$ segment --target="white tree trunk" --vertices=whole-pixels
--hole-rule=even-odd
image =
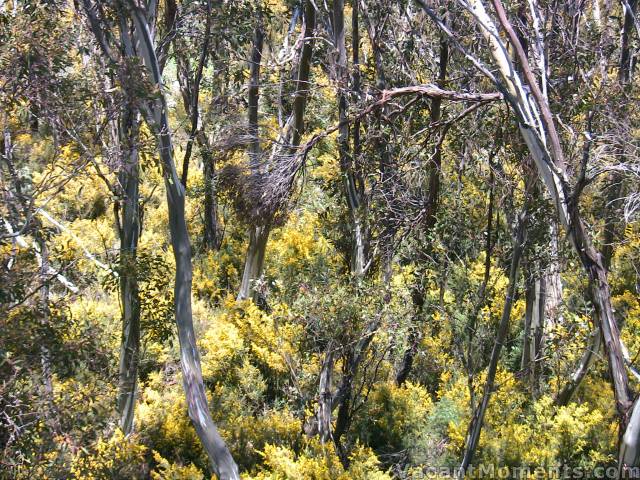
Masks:
[[[185,216],[185,190],[181,183],[176,171],[173,155],[171,132],[169,126],[166,102],[163,92],[159,66],[147,19],[131,0],[127,3],[135,25],[136,42],[139,46],[142,58],[149,72],[150,78],[158,88],[159,95],[144,109],[147,122],[156,136],[165,182],[171,239],[176,266],[174,302],[176,322],[179,340],[183,381],[189,415],[197,433],[208,455],[212,469],[221,480],[240,480],[238,468],[211,418],[203,381],[199,354],[197,349],[192,317],[191,298],[192,277],[191,246]]]

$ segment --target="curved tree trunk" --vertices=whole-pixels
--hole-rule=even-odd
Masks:
[[[534,159],[539,172],[554,203],[561,221],[567,230],[573,245],[589,278],[592,301],[595,308],[594,320],[601,333],[609,364],[609,370],[612,381],[621,432],[627,430],[627,414],[632,403],[618,329],[613,312],[607,274],[600,255],[593,246],[587,234],[573,194],[569,190],[562,150],[548,103],[542,96],[521,45],[507,17],[500,0],[492,0],[502,26],[514,47],[516,55],[531,93],[527,92],[495,25],[487,13],[482,0],[471,0],[468,7],[477,20],[485,38],[491,47],[491,53],[500,72],[504,88],[508,94],[507,98],[516,111],[520,130]],[[549,138],[550,150],[546,144],[546,137]]]
[[[135,25],[135,40],[140,49],[140,54],[152,80],[158,87],[160,94],[144,108],[145,119],[156,136],[165,183],[167,199],[171,240],[176,266],[174,298],[175,304],[175,315],[179,340],[183,383],[190,418],[209,458],[212,469],[221,480],[240,480],[238,468],[211,418],[206,396],[193,325],[191,304],[192,282],[191,245],[188,233],[185,215],[185,190],[178,176],[173,158],[173,147],[167,112],[166,101],[163,93],[159,66],[147,19],[143,12],[130,0],[128,6]]]

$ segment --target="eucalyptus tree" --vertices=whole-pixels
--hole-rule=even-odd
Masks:
[[[609,78],[608,69],[604,57],[600,59],[601,78],[609,96],[613,94],[613,100],[604,105],[597,105],[591,108],[588,114],[587,134],[590,138],[585,144],[583,155],[587,158],[597,156],[594,152],[593,137],[597,135],[593,126],[597,112],[602,111],[598,116],[611,133],[602,134],[613,150],[617,165],[609,172],[602,188],[604,222],[602,229],[602,247],[601,251],[603,266],[610,271],[616,243],[620,228],[619,224],[624,217],[623,206],[625,195],[625,184],[629,178],[625,152],[629,147],[629,116],[632,115],[630,97],[633,85],[632,78],[632,42],[634,34],[637,30],[635,19],[637,8],[637,1],[627,2],[622,3],[623,16],[619,40],[619,54],[615,81]],[[595,328],[589,336],[586,348],[568,381],[556,396],[555,401],[557,405],[567,405],[593,365],[596,361],[602,347],[602,337]],[[612,24],[612,5],[605,5],[606,9],[599,19],[597,27],[599,35],[597,50],[603,57],[604,51],[613,50],[615,40],[610,33],[615,28]],[[624,348],[625,363],[630,363]]]
[[[92,154],[89,144],[82,142],[78,135],[70,132],[92,158],[92,165],[115,199],[114,210],[115,224],[119,240],[118,266],[113,273],[117,277],[122,321],[122,331],[120,349],[117,409],[120,417],[119,424],[122,431],[128,435],[133,431],[142,333],[141,321],[142,311],[140,292],[138,245],[142,231],[143,203],[139,193],[140,181],[140,151],[142,147],[140,111],[135,98],[128,94],[120,96],[103,92],[98,97],[103,111],[96,105],[95,133],[96,139],[91,143],[101,145],[103,159],[108,159],[114,151],[117,158],[114,166],[118,177],[112,182]],[[159,57],[166,60],[169,44],[168,39],[172,34],[176,17],[176,5],[169,1],[163,19],[156,27],[158,36],[164,39],[158,52]],[[113,72],[113,65],[106,65],[102,57],[93,55],[98,84],[102,76],[109,92],[115,90],[119,79]],[[119,51],[119,56],[126,57],[126,34],[121,31],[118,41],[111,41],[111,48]],[[102,135],[102,123],[109,124],[109,137],[106,141]],[[154,16],[153,9],[157,7],[150,6],[150,15]],[[162,69],[166,61],[159,62]]]
[[[355,121],[352,126],[348,121],[350,99],[355,103],[360,95],[361,81],[360,64],[359,0],[352,1],[352,39],[351,43],[352,51],[351,80],[350,78],[346,43],[344,1],[338,0],[333,3],[333,9],[330,16],[334,51],[330,56],[331,76],[336,85],[337,106],[339,123],[338,144],[339,162],[345,199],[349,213],[351,228],[351,249],[349,261],[352,274],[358,279],[364,275],[366,268],[366,228],[364,224],[366,211],[364,190],[365,186],[362,170],[356,166],[361,162],[360,123]]]
[[[132,78],[120,78],[128,94],[137,100],[147,124],[156,137],[166,191],[169,216],[169,227],[176,266],[174,301],[184,387],[189,415],[197,433],[208,455],[212,470],[220,479],[239,479],[238,469],[225,443],[212,420],[207,401],[193,326],[191,302],[192,267],[191,260],[191,247],[185,215],[185,189],[177,173],[174,160],[172,138],[165,95],[163,91],[160,62],[156,52],[156,44],[151,34],[157,7],[155,2],[141,6],[132,1],[109,3],[118,24],[115,28],[105,14],[103,6],[84,0],[84,11],[96,40],[106,60],[118,66],[123,61],[138,74]],[[113,38],[116,27],[122,39],[122,56],[118,55],[107,40]]]
[[[299,49],[292,95],[293,101],[286,119],[282,124],[269,154],[259,154],[259,144],[255,139],[259,92],[256,85],[256,76],[260,75],[261,49],[261,24],[256,29],[256,37],[253,49],[249,95],[249,132],[254,134],[250,143],[250,182],[252,208],[256,210],[251,219],[253,224],[249,229],[249,241],[238,299],[257,298],[255,294],[255,283],[262,275],[268,238],[279,211],[291,192],[293,177],[293,167],[304,130],[304,116],[311,87],[310,78],[316,21],[316,7],[313,2],[306,0],[304,4],[304,13],[300,41],[296,42]],[[281,106],[287,104],[285,97],[278,100]]]
[[[549,101],[545,96],[519,38],[500,0],[491,0],[498,21],[497,25],[483,0],[460,1],[460,3],[474,20],[489,47],[489,53],[497,72],[497,76],[478,58],[469,54],[457,40],[457,35],[445,25],[427,3],[419,0],[419,3],[440,29],[447,34],[461,52],[486,76],[501,89],[514,111],[520,132],[527,146],[554,206],[561,223],[565,229],[589,279],[591,299],[595,308],[594,324],[600,331],[608,360],[622,440],[620,448],[620,475],[625,467],[638,465],[637,437],[637,425],[640,421],[640,406],[633,401],[623,355],[619,331],[611,303],[611,296],[607,273],[602,257],[593,244],[579,208],[580,195],[584,187],[586,164],[580,165],[573,179],[569,176],[564,152]],[[461,470],[465,470],[472,460],[480,433],[472,426],[465,449]],[[514,52],[513,58],[497,26],[506,34]],[[531,2],[532,11],[536,14],[536,5]],[[546,79],[546,69],[539,74]]]

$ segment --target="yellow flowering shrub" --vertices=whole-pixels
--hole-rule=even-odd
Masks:
[[[546,466],[558,464],[593,467],[612,459],[605,452],[613,452],[614,426],[611,411],[603,411],[587,403],[578,406],[575,402],[561,408],[554,405],[552,396],[545,395],[532,402],[512,373],[499,369],[496,378],[496,390],[491,397],[474,462],[497,466]],[[450,382],[442,396],[458,403],[460,411],[464,413],[463,421],[450,422],[448,432],[451,443],[450,448],[459,458],[465,441],[470,414],[468,390],[466,386],[466,380],[461,377],[456,381]],[[483,374],[476,382],[476,401],[480,400],[485,379]]]
[[[146,447],[138,443],[135,436],[125,437],[119,429],[110,438],[106,439],[99,438],[90,450],[81,449],[72,459],[70,471],[72,478],[80,480],[129,480],[146,478],[145,472],[146,462],[145,457]]]
[[[287,448],[267,445],[262,454],[264,458],[264,468],[255,475],[247,477],[247,480],[383,480],[390,480],[391,476],[380,469],[378,460],[371,450],[362,446],[357,446],[350,458],[349,468],[345,470],[338,457],[332,442],[322,445],[316,440],[310,440],[300,455]]]
[[[234,369],[242,364],[242,357],[246,352],[239,329],[231,323],[226,321],[224,315],[220,316],[214,316],[199,340],[199,344],[201,349],[201,362],[203,378],[209,382],[215,382],[234,374]]]
[[[200,470],[191,464],[186,466],[170,462],[163,457],[157,452],[153,451],[153,457],[157,466],[151,473],[151,480],[204,480],[204,476],[201,470]]]
[[[207,464],[205,453],[188,416],[186,404],[181,383],[178,378],[170,387],[162,387],[162,373],[151,373],[149,383],[141,389],[139,401],[136,412],[136,420],[141,439],[147,447],[157,452],[163,457],[186,463],[192,463],[201,468],[205,468]]]
[[[221,433],[227,441],[234,458],[242,470],[251,471],[258,465],[263,463],[264,459],[260,453],[269,445],[280,448],[298,450],[300,446],[302,427],[301,421],[288,410],[271,409],[271,410],[254,414],[246,412],[229,413],[228,409],[221,427]]]
[[[358,433],[358,437],[379,454],[392,454],[405,451],[410,463],[426,453],[421,451],[429,444],[427,425],[433,406],[433,402],[428,392],[421,386],[407,381],[403,386],[399,387],[392,383],[384,383],[376,386],[370,394],[363,413],[358,419],[354,427]]]
[[[222,316],[223,320],[235,326],[238,330],[251,354],[266,367],[276,375],[281,375],[289,371],[287,364],[288,360],[297,355],[297,342],[303,331],[302,325],[288,321],[289,314],[287,305],[281,304],[272,305],[272,311],[268,314],[262,311],[252,301],[246,301],[237,303],[230,297],[226,303],[224,312]]]

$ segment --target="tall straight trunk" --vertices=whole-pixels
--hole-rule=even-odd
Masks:
[[[310,0],[306,0],[304,12],[304,39],[298,65],[293,104],[291,113],[272,152],[270,160],[276,162],[295,154],[304,130],[304,115],[310,87],[309,80],[314,39],[314,33],[316,21],[316,13],[314,3]],[[267,245],[273,218],[263,219],[261,224],[252,227],[249,234],[249,240],[242,280],[237,298],[241,300],[252,298],[259,300],[253,288],[253,283],[262,276]],[[257,133],[258,96],[259,74],[259,62],[253,61],[251,66],[256,69],[251,74],[249,119],[250,129],[254,134],[251,146],[251,175],[264,175],[259,157],[260,149]],[[255,46],[253,58],[259,60],[262,56],[257,54]],[[255,45],[263,41],[257,37],[253,40]]]
[[[431,230],[435,224],[440,194],[440,187],[442,160],[442,156],[444,137],[446,130],[444,130],[435,147],[431,165],[429,165],[429,190],[427,206],[427,214],[426,229]],[[439,69],[438,86],[444,90],[446,86],[447,69],[449,58],[449,49],[447,41],[445,37],[441,34],[440,38]],[[435,124],[439,123],[441,119],[441,111],[442,99],[437,97],[431,100],[430,124]]]
[[[363,236],[360,207],[361,203],[357,189],[354,171],[354,159],[350,150],[350,127],[348,120],[348,73],[344,23],[344,0],[335,0],[333,6],[333,40],[336,51],[333,61],[333,65],[336,77],[339,121],[338,140],[339,161],[345,196],[351,221],[351,246],[350,263],[351,273],[358,279],[364,274],[365,262],[365,240]],[[353,15],[357,15],[357,3]],[[357,19],[351,21],[356,23],[357,28]]]
[[[563,300],[563,289],[560,271],[561,268],[559,256],[559,230],[557,224],[553,223],[550,227],[549,257],[550,257],[545,276],[545,323],[547,328],[552,327],[563,322],[562,308]]]
[[[258,125],[259,111],[260,77],[261,65],[264,43],[264,28],[261,14],[258,12],[250,63],[250,74],[248,94],[248,126],[250,138],[249,155],[251,175],[256,175],[260,173],[260,160],[261,148],[259,134],[259,123]]]
[[[525,279],[525,318],[521,365],[522,372],[528,376],[529,382],[534,397],[538,391],[541,369],[542,345],[545,317],[545,312],[546,284],[544,275],[539,272],[535,265],[527,264],[528,269]]]
[[[352,173],[350,186],[354,194],[354,198],[358,199],[357,211],[354,216],[354,243],[352,252],[351,271],[357,274],[364,274],[366,259],[366,251],[368,240],[367,228],[364,222],[364,218],[366,214],[365,183],[359,164],[361,152],[360,131],[360,119],[355,119],[351,131],[353,149],[351,159]],[[359,10],[359,0],[354,0],[352,6],[352,92],[357,100],[361,95],[360,74],[360,43]]]
[[[512,308],[516,292],[519,266],[525,242],[528,219],[526,210],[519,217],[514,238],[514,242],[509,275],[509,282],[501,319],[498,327],[489,365],[485,384],[481,401],[474,414],[470,423],[460,470],[461,477],[471,463],[478,445],[486,411],[493,391],[500,353],[507,335]]]
[[[257,22],[252,49],[250,65],[250,76],[248,94],[248,128],[250,137],[249,156],[250,175],[254,181],[258,182],[263,170],[261,163],[261,150],[258,119],[259,111],[260,76],[261,64],[264,41],[263,22],[260,12],[257,17]],[[267,243],[270,232],[270,225],[254,225],[249,227],[249,244],[247,250],[244,269],[238,296],[238,301],[252,298],[255,302],[259,302],[259,296],[254,283],[262,276]]]
[[[142,11],[130,0],[127,5],[135,26],[135,39],[150,77],[160,93],[143,108],[147,122],[157,138],[159,154],[164,176],[167,199],[170,235],[176,267],[174,297],[176,322],[179,340],[183,383],[190,418],[209,458],[214,473],[222,480],[240,480],[238,468],[211,418],[203,381],[199,354],[197,348],[193,325],[191,301],[192,279],[191,246],[185,216],[185,190],[176,171],[173,155],[171,132],[169,125],[166,101],[162,88],[162,79],[153,41],[150,34],[148,20]]]
[[[120,141],[123,162],[119,175],[119,182],[122,189],[123,202],[120,226],[120,274],[119,278],[122,328],[119,369],[118,401],[119,425],[126,436],[133,431],[140,350],[140,304],[137,271],[137,250],[140,230],[139,203],[139,156],[136,144],[138,136],[138,115],[136,111],[127,107],[120,122]]]

